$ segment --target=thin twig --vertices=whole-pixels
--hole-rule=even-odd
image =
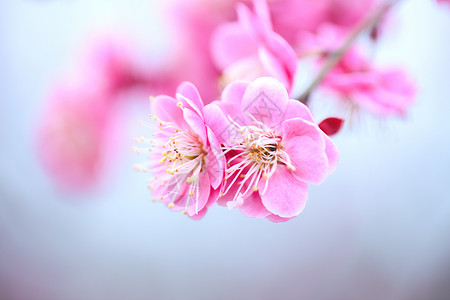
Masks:
[[[309,97],[312,92],[320,83],[324,78],[331,70],[338,63],[342,57],[348,50],[361,33],[368,29],[375,27],[380,20],[396,1],[397,0],[391,0],[393,1],[388,1],[382,5],[371,15],[366,19],[361,22],[349,36],[343,44],[335,51],[330,54],[329,55],[323,67],[315,78],[304,92],[296,99],[304,103],[306,103]]]

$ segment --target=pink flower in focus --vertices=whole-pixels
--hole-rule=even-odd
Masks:
[[[308,192],[307,183],[319,184],[337,167],[338,153],[336,147],[329,137],[320,130],[308,108],[297,100],[290,100],[285,87],[274,78],[262,77],[250,83],[242,82],[234,82],[225,88],[221,101],[214,102],[206,108],[205,115],[208,124],[218,136],[227,156],[227,167],[225,181],[218,203],[233,208],[239,208],[246,216],[254,218],[266,218],[275,222],[285,221],[298,215],[305,208]]]
[[[273,31],[268,8],[265,0],[254,0],[254,12],[250,11],[246,6],[240,3],[237,5],[238,21],[224,24],[218,27],[212,38],[211,49],[214,60],[216,64],[223,73],[223,78],[226,83],[236,80],[253,80],[264,75],[274,77],[281,81],[290,92],[292,89],[297,68],[297,58],[295,53],[286,41],[279,35]]]
[[[71,88],[64,86],[59,86],[52,94],[38,129],[37,151],[43,165],[61,187],[73,190],[88,189],[98,184],[105,170],[106,164],[110,157],[114,155],[116,147],[116,138],[120,133],[106,95],[96,90],[92,90],[90,86]]]
[[[195,86],[188,82],[184,82],[177,89],[176,99],[168,96],[158,96],[151,101],[154,114],[152,118],[156,121],[158,129],[153,135],[151,139],[137,138],[136,142],[146,142],[150,144],[150,148],[135,148],[138,153],[150,151],[149,161],[141,166],[137,166],[138,170],[152,170],[156,176],[154,180],[150,181],[149,186],[153,193],[154,200],[160,200],[175,210],[181,210],[190,217],[197,218],[202,217],[210,206],[217,200],[219,188],[222,182],[224,173],[224,159],[221,155],[220,145],[215,135],[209,127],[205,125],[203,116],[204,104]]]

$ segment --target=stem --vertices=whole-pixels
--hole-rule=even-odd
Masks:
[[[363,31],[374,27],[397,0],[388,0],[382,5],[371,15],[360,23],[348,37],[342,45],[335,51],[329,54],[328,58],[323,67],[315,78],[308,87],[297,99],[298,100],[306,104],[309,97],[312,92],[320,83],[324,78],[333,68],[340,60],[350,47]]]

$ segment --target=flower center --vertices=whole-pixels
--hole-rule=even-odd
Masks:
[[[228,160],[228,168],[226,172],[225,180],[232,182],[230,184],[226,184],[226,188],[222,196],[229,192],[232,185],[237,181],[239,187],[233,199],[236,200],[240,195],[244,196],[253,191],[258,191],[258,186],[262,177],[266,180],[264,190],[260,192],[261,195],[265,193],[270,178],[276,170],[278,165],[285,165],[290,171],[295,171],[295,168],[291,162],[289,155],[285,152],[281,138],[273,129],[268,127],[262,123],[254,120],[255,126],[242,126],[232,121],[232,123],[238,133],[235,139],[231,142],[231,146],[224,146],[224,153],[231,156]]]
[[[149,169],[154,170],[156,177],[148,183],[148,188],[153,192],[154,196],[153,200],[162,200],[168,204],[169,208],[179,207],[183,207],[185,215],[189,205],[196,204],[196,212],[198,212],[198,200],[200,195],[198,178],[200,173],[204,167],[206,154],[203,143],[198,139],[197,135],[185,130],[178,129],[174,123],[161,121],[155,117],[149,116],[155,121],[159,122],[159,129],[152,134],[153,139],[136,138],[134,142],[147,144],[148,147],[139,148],[135,147],[133,149],[136,153],[150,152],[149,161],[142,165],[135,165],[136,170],[145,172]]]

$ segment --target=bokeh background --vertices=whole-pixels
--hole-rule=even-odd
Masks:
[[[62,0],[45,1],[18,0],[0,2],[0,300],[115,299],[450,299],[450,124],[450,8],[428,0],[408,0],[398,6],[385,38],[377,48],[376,60],[381,63],[394,63],[405,67],[414,77],[419,88],[418,100],[404,120],[380,120],[368,118],[348,126],[335,139],[341,154],[338,170],[321,185],[311,187],[308,206],[300,216],[286,223],[274,224],[265,220],[248,219],[238,212],[215,206],[202,221],[194,221],[151,201],[146,186],[146,175],[133,171],[133,165],[141,159],[131,152],[132,138],[142,134],[136,123],[148,114],[146,102],[137,101],[123,112],[124,138],[118,149],[120,155],[101,187],[86,194],[67,194],[57,188],[42,168],[36,156],[36,128],[49,88],[73,66],[83,44],[93,34],[107,32],[134,38],[142,54],[160,55],[169,44],[158,1]]]

